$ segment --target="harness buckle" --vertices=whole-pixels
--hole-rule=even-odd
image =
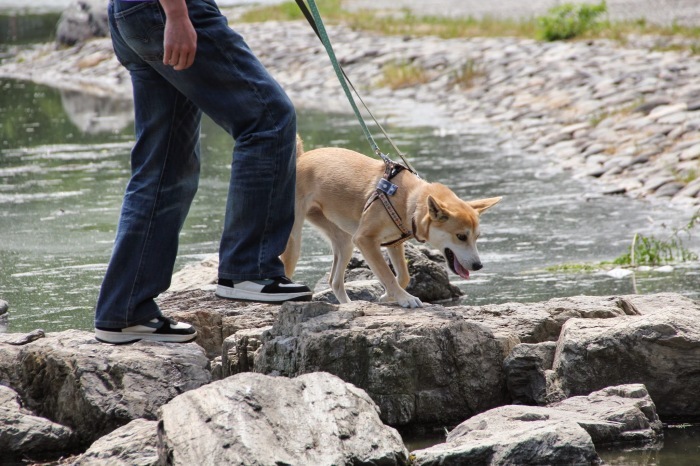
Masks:
[[[398,186],[392,183],[386,179],[382,178],[383,179],[380,179],[377,185],[377,189],[381,191],[390,196],[394,195],[396,192],[398,188]]]

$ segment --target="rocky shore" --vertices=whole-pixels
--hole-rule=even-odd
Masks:
[[[516,38],[484,38],[444,40],[432,37],[388,37],[332,25],[329,32],[341,62],[374,113],[389,125],[427,125],[447,134],[478,126],[492,132],[494,145],[511,145],[549,165],[569,170],[574,177],[584,178],[607,194],[624,194],[638,198],[654,197],[675,203],[681,208],[697,208],[700,204],[700,87],[695,79],[700,73],[700,62],[692,57],[689,44],[681,38],[627,37],[624,42],[601,40],[548,43]],[[306,22],[235,24],[264,63],[285,88],[301,112],[306,108],[350,112],[324,50]],[[130,99],[130,79],[114,58],[108,38],[89,40],[67,48],[49,44],[19,50],[0,64],[0,77],[27,79],[54,86],[125,99]],[[389,64],[410,65],[423,71],[428,82],[393,90],[382,85],[384,68]],[[235,22],[234,9],[228,15]],[[673,51],[680,45],[683,51]]]
[[[0,334],[0,448],[7,461],[59,460],[62,465],[119,465],[194,464],[206,457],[208,464],[362,464],[403,465],[600,464],[597,448],[613,445],[657,450],[663,437],[662,422],[700,420],[700,406],[693,388],[700,384],[695,364],[700,356],[700,303],[676,294],[560,298],[538,303],[473,306],[430,305],[417,311],[363,301],[335,305],[321,301],[278,305],[234,303],[212,297],[208,266],[187,270],[175,276],[176,289],[159,299],[163,312],[198,327],[198,342],[181,345],[142,342],[123,346],[100,345],[90,332],[72,330],[58,333]],[[450,433],[433,446],[409,451],[401,437],[446,430]]]

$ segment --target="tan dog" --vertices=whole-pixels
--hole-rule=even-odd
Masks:
[[[385,162],[342,148],[321,148],[304,153],[301,139],[297,139],[296,213],[293,229],[282,258],[287,276],[292,277],[299,257],[303,221],[307,219],[324,234],[331,244],[334,257],[330,277],[330,285],[339,303],[350,302],[344,286],[345,269],[351,258],[354,244],[359,249],[370,268],[386,289],[381,302],[396,302],[404,307],[422,307],[422,302],[404,290],[410,279],[404,253],[403,241],[387,248],[392,265],[397,272],[395,277],[382,255],[381,245],[398,239],[401,234],[381,201],[376,201],[363,211],[368,198],[372,195],[384,173]],[[466,279],[470,270],[482,269],[476,245],[479,234],[479,214],[500,201],[501,197],[466,202],[461,200],[448,188],[441,184],[423,181],[407,170],[403,170],[390,181],[399,187],[390,200],[403,222],[419,241],[425,241],[442,252],[451,271]]]

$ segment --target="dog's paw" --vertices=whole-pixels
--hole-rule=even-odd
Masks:
[[[398,297],[390,295],[386,293],[379,298],[379,303],[396,303],[405,308],[414,308],[423,307],[423,304],[420,299],[407,293],[405,293]]]
[[[398,304],[405,308],[414,308],[423,307],[423,304],[420,299],[411,295],[406,296],[408,297],[403,297],[397,300]]]

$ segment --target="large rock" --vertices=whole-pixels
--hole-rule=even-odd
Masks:
[[[197,344],[204,348],[210,359],[221,355],[222,347],[224,340],[239,331],[270,326],[274,322],[280,307],[279,305],[240,302],[216,297],[212,289],[205,288],[198,288],[184,276],[179,279],[186,283],[188,288],[166,293],[159,298],[158,303],[163,313],[180,321],[188,322],[196,327],[198,332]]]
[[[504,332],[506,333],[515,332],[523,343],[538,343],[546,341],[556,341],[565,322],[572,318],[603,319],[609,319],[629,315],[640,315],[639,311],[635,307],[632,301],[626,296],[619,297],[573,296],[575,297],[555,298],[545,302],[531,303],[509,303],[493,305],[475,306],[457,306],[448,308],[461,314],[467,319],[485,324],[496,333]]]
[[[644,383],[656,405],[659,415],[663,418],[695,420],[700,419],[700,399],[692,388],[700,385],[700,313],[691,311],[684,313],[676,312],[674,306],[657,305],[656,310],[640,316],[611,319],[572,319],[565,324],[558,344],[553,366],[559,386],[565,395],[585,395],[612,384]]]
[[[478,415],[466,421],[449,433],[445,443],[426,449],[412,452],[418,465],[490,465],[513,464],[594,464],[599,462],[594,446],[630,442],[637,445],[658,441],[662,434],[662,425],[657,415],[652,401],[643,385],[628,385],[608,388],[584,397],[576,397],[545,407],[530,407],[511,405],[494,409]]]
[[[587,396],[579,396],[566,399],[560,402],[549,404],[549,408],[569,413],[569,418],[577,421],[591,436],[595,445],[630,442],[635,443],[653,443],[662,438],[662,424],[656,411],[656,407],[643,384],[630,384],[610,387],[594,392]]]
[[[0,452],[2,452],[2,458],[9,460],[12,456],[29,455],[35,458],[58,451],[68,451],[73,445],[75,440],[73,431],[69,428],[34,415],[30,412],[22,408],[18,394],[9,387],[0,385]]]
[[[70,466],[156,466],[159,460],[158,455],[157,421],[150,421],[143,419],[136,419],[94,442],[85,453],[72,462]]]
[[[226,377],[243,372],[254,372],[255,357],[262,345],[263,335],[267,332],[272,329],[271,325],[266,327],[248,329],[239,331],[224,340],[221,357],[222,369],[222,377]]]
[[[107,15],[107,7],[108,1],[104,0],[77,0],[72,3],[63,12],[57,26],[56,39],[59,44],[69,46],[97,37],[109,37],[109,29]]]
[[[425,303],[434,303],[456,299],[464,293],[456,286],[451,284],[444,260],[440,253],[425,246],[417,246],[409,242],[404,243],[406,261],[411,279],[406,289],[411,294],[417,297]],[[355,250],[352,259],[348,265],[345,278],[347,292],[351,300],[361,300],[373,302],[377,302],[384,292],[384,288],[371,271],[359,251]],[[329,272],[317,284],[314,290],[314,300],[339,304],[328,284]],[[384,258],[393,270],[388,256],[384,250]]]
[[[378,409],[366,393],[330,374],[320,373],[303,375],[294,379],[280,378],[251,373],[242,373],[211,384],[177,397],[163,407],[159,430],[159,445],[161,464],[186,465],[200,464],[205,457],[208,464],[285,464],[332,465],[348,464],[361,465],[385,465],[406,464],[408,455],[401,438],[395,430],[382,424],[378,415]]]
[[[632,304],[637,311],[643,315],[661,312],[672,312],[676,314],[700,313],[700,302],[694,300],[677,293],[659,293],[647,295],[626,295],[622,297],[629,303]]]
[[[510,405],[495,409],[478,415],[461,424],[447,435],[446,442],[429,448],[412,452],[415,465],[425,466],[538,465],[572,464],[581,465],[597,464],[600,462],[590,435],[577,422],[560,417],[555,420],[551,419],[547,408]]]
[[[8,313],[9,305],[5,300],[0,299],[0,334],[7,332],[8,322]]]
[[[421,425],[454,425],[470,416],[507,402],[502,360],[518,339],[496,338],[486,326],[464,320],[459,314],[438,306],[428,306],[417,311],[363,302],[354,302],[338,306],[322,303],[299,304],[288,303],[283,306],[272,329],[264,338],[263,345],[255,360],[255,372],[292,376],[319,371],[329,372],[365,390],[380,407],[382,418],[386,423],[396,426]]]
[[[381,297],[385,292],[384,286],[375,278],[357,280],[351,277],[346,277],[345,289],[348,296],[351,301],[356,301],[379,302]],[[326,285],[322,287],[317,285],[314,291],[313,301],[325,302],[333,304],[340,304],[332,290]],[[354,270],[359,271],[359,275],[365,275],[366,271],[359,269]],[[356,272],[352,272],[348,275],[356,275]]]
[[[20,395],[26,407],[38,414],[75,430],[81,443],[87,444],[136,418],[156,419],[158,408],[176,396],[209,382],[208,362],[201,348],[194,344],[177,345],[151,342],[140,342],[129,345],[117,346],[98,343],[92,333],[72,330],[58,333],[48,333],[46,337],[22,346],[0,345],[0,376],[6,377],[0,383],[12,386]]]
[[[552,369],[556,346],[556,342],[545,342],[537,344],[522,343],[516,346],[504,361],[504,368],[506,375],[508,389],[513,403],[529,405],[544,405],[552,401],[548,397],[548,371]]]

